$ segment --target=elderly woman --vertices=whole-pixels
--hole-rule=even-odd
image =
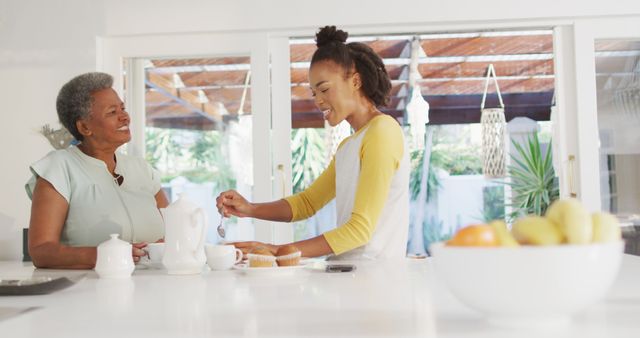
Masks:
[[[61,88],[56,102],[59,119],[80,144],[65,149],[53,151],[30,167],[33,176],[27,184],[26,189],[32,203],[29,237],[29,252],[36,267],[47,268],[93,268],[96,262],[97,251],[96,246],[109,238],[110,233],[119,233],[122,239],[133,243],[132,254],[135,262],[146,253],[142,250],[148,242],[160,240],[163,236],[164,228],[159,209],[167,206],[168,202],[161,188],[158,175],[143,159],[116,153],[117,149],[131,139],[129,126],[130,119],[122,101],[112,87],[113,79],[110,75],[102,73],[88,73],[73,78]]]

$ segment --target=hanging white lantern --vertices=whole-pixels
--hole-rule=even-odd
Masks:
[[[488,68],[482,100],[481,107],[482,146],[483,162],[483,174],[488,178],[497,178],[505,176],[505,164],[506,160],[505,155],[505,139],[506,121],[504,111],[504,104],[500,92],[494,68],[491,63]],[[493,77],[500,104],[500,108],[485,108],[485,104],[489,81]]]
[[[422,95],[420,86],[416,83],[412,90],[411,98],[406,108],[410,127],[411,143],[414,149],[425,149],[425,141],[426,125],[429,121],[428,117],[430,108],[428,103]]]

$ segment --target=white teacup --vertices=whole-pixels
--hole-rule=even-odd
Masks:
[[[212,270],[227,270],[231,268],[234,264],[238,263],[242,260],[243,256],[242,251],[236,248],[232,245],[219,245],[205,244],[205,250],[207,258],[207,263]]]
[[[148,262],[150,265],[159,267],[162,266],[162,260],[164,255],[165,243],[149,243],[144,249],[147,253],[148,258]]]

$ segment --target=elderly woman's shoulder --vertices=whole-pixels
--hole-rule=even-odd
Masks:
[[[43,155],[42,160],[45,160],[59,162],[63,162],[69,160],[73,155],[74,149],[73,151],[72,147],[68,147],[68,148],[53,150],[48,153],[44,156]]]
[[[77,160],[75,160],[71,149],[66,149],[52,150],[44,156],[29,165],[30,170],[40,176],[47,172],[56,172],[60,174],[64,172],[68,172],[70,168],[77,167]]]

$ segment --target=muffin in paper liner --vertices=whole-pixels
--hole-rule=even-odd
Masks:
[[[295,266],[299,264],[301,256],[301,251],[291,245],[291,248],[285,248],[287,249],[282,248],[282,250],[278,250],[277,256],[276,258],[278,266]]]
[[[274,267],[276,264],[276,258],[275,256],[271,256],[258,254],[247,254],[247,257],[249,261],[249,267]]]
[[[296,252],[294,253],[276,257],[277,262],[278,266],[295,266],[299,264],[301,256],[301,252]]]

